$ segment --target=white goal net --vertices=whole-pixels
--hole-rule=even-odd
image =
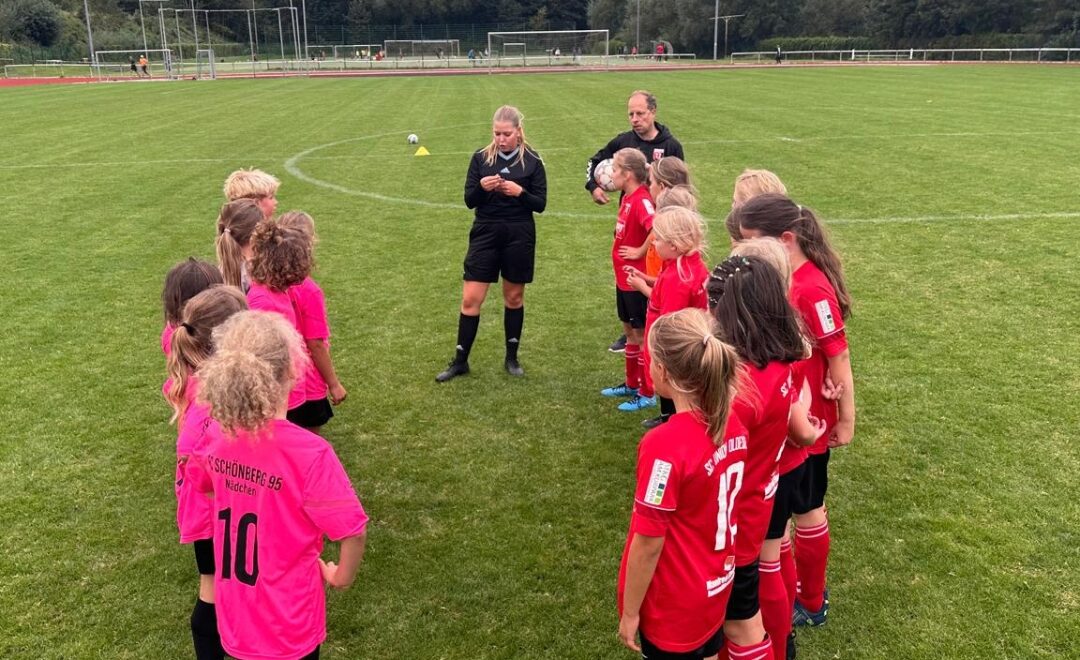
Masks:
[[[596,65],[605,63],[609,54],[609,30],[561,30],[550,31],[488,32],[488,42],[489,62],[491,66],[564,66],[588,64]]]

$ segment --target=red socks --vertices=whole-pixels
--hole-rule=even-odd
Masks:
[[[788,598],[788,617],[793,610],[798,588],[798,575],[791,540],[782,541],[780,559],[781,571]]]
[[[808,610],[812,612],[820,611],[823,605],[827,563],[830,546],[828,521],[817,526],[806,528],[796,528],[796,540],[797,546],[796,561],[799,583],[798,601]]]
[[[787,639],[791,630],[792,612],[792,600],[789,596],[781,569],[781,562],[769,562],[761,561],[759,565],[759,600],[763,624],[772,644],[772,657],[785,658]]]
[[[774,660],[773,644],[767,634],[764,640],[756,644],[745,646],[740,646],[733,643],[729,639],[725,644],[728,657],[732,660]]]
[[[641,388],[641,371],[639,359],[641,355],[640,346],[628,343],[625,347],[625,359],[626,385],[634,390]]]

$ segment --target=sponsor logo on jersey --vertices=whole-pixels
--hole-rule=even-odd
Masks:
[[[644,503],[654,506],[659,506],[662,504],[672,467],[671,463],[656,459],[653,464],[652,470],[644,498]]]
[[[836,330],[836,323],[829,304],[827,300],[822,300],[815,303],[815,308],[823,333],[829,333]]]
[[[655,215],[655,209],[653,204],[651,200],[647,199],[643,199],[642,202],[644,207],[646,211],[649,215]]]
[[[657,161],[664,157],[665,151],[664,149],[654,148],[652,154],[652,161]]]
[[[707,581],[706,585],[707,589],[707,597],[712,597],[718,595],[731,586],[734,579],[735,563],[735,557],[732,555],[725,560],[725,574],[719,577]]]

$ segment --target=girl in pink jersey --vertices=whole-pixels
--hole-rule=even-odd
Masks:
[[[791,610],[779,563],[781,534],[766,542],[775,506],[781,509],[782,522],[791,516],[785,493],[779,493],[781,460],[789,438],[808,445],[824,432],[824,424],[808,418],[806,406],[801,403],[793,366],[805,357],[805,346],[798,317],[788,301],[785,279],[770,263],[760,257],[735,255],[720,263],[710,274],[706,287],[712,312],[717,321],[717,335],[734,347],[744,362],[744,379],[733,409],[748,428],[748,450],[742,488],[737,499],[739,539],[736,556],[736,577],[724,627],[729,656],[741,660],[767,660],[786,657],[791,621]]]
[[[854,436],[855,411],[852,373],[844,323],[850,312],[851,304],[839,257],[828,240],[815,214],[781,194],[767,193],[754,198],[732,211],[732,222],[737,223],[744,238],[767,236],[779,239],[787,250],[793,271],[789,299],[800,315],[813,343],[811,356],[804,364],[811,395],[810,413],[825,422],[827,431],[809,450],[805,470],[795,508],[796,530],[795,562],[798,574],[799,592],[795,604],[794,625],[824,625],[830,605],[825,593],[827,563],[830,545],[829,528],[824,501],[827,489],[830,448],[848,445]],[[831,400],[822,394],[829,379],[839,391],[839,400]]]
[[[161,335],[161,347],[163,352],[167,357],[171,349],[171,337],[180,321],[184,305],[191,298],[213,285],[223,283],[223,278],[217,267],[210,263],[191,257],[175,265],[166,275],[162,293],[162,302],[164,310],[164,325]]]
[[[171,341],[171,348],[167,362],[170,386],[166,395],[174,410],[173,418],[178,426],[175,490],[177,498],[177,520],[181,543],[193,545],[200,578],[199,593],[191,618],[191,628],[196,657],[202,660],[223,658],[224,654],[217,628],[213,585],[214,557],[211,529],[209,525],[210,500],[183,488],[187,461],[196,442],[202,434],[208,421],[208,408],[194,401],[199,388],[195,372],[213,351],[212,330],[237,312],[247,309],[245,298],[238,288],[222,285],[215,285],[190,299],[184,307]]]
[[[300,283],[289,288],[288,293],[296,312],[298,329],[305,342],[312,363],[304,377],[305,389],[305,402],[290,416],[290,420],[316,433],[334,415],[330,404],[337,405],[346,399],[347,392],[338,378],[330,353],[329,342],[330,332],[325,299],[322,289],[309,275]],[[283,214],[277,219],[278,226],[298,229],[304,232],[313,248],[316,240],[313,219],[306,212],[292,211]]]
[[[746,450],[746,430],[735,415],[729,415],[736,390],[740,362],[733,348],[714,337],[714,325],[704,310],[689,308],[659,317],[650,329],[648,342],[655,391],[674,400],[677,413],[666,423],[648,432],[639,444],[636,493],[628,536],[621,563],[618,590],[619,638],[628,648],[642,653],[643,658],[713,658],[721,647],[723,622],[734,576],[737,502]]]
[[[225,283],[238,287],[247,292],[249,285],[247,262],[251,259],[251,237],[257,226],[264,218],[263,211],[256,200],[244,198],[229,202],[222,206],[217,222],[215,248],[218,261]]]
[[[301,338],[292,325],[274,313],[251,311],[234,315],[214,332],[215,354],[200,368],[200,400],[209,406],[212,420],[190,463],[187,484],[197,492],[212,493],[214,543],[218,551],[215,584],[222,644],[230,656],[241,659],[280,660],[315,658],[326,635],[325,583],[342,590],[353,582],[363,554],[368,519],[337,456],[326,440],[285,420],[289,392],[308,365]],[[325,562],[320,558],[324,536],[340,543],[339,563]]]
[[[290,288],[301,283],[310,273],[313,261],[311,243],[307,234],[297,227],[283,227],[273,220],[267,220],[260,223],[252,233],[250,268],[251,283],[246,295],[250,309],[277,313],[299,330],[299,321],[293,301],[288,292]],[[288,399],[289,419],[303,426],[308,426],[311,420],[300,414],[306,399],[306,382],[302,376],[296,380]]]
[[[702,256],[705,245],[706,227],[700,215],[691,209],[675,206],[667,206],[657,212],[653,222],[653,244],[663,265],[657,277],[651,283],[649,275],[631,266],[626,267],[627,283],[648,298],[644,336],[647,343],[649,330],[659,316],[688,307],[707,308],[706,296],[702,287],[709,273]],[[652,428],[662,423],[675,412],[672,400],[660,396],[661,416],[643,421],[645,428]],[[640,394],[649,398],[655,395],[649,369],[649,358],[647,350],[644,354],[644,374]]]

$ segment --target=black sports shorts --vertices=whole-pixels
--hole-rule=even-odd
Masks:
[[[828,465],[830,457],[830,449],[822,454],[808,456],[804,464],[806,469],[797,492],[793,508],[794,514],[804,514],[819,508],[823,507],[828,485]]]
[[[806,461],[797,467],[780,476],[776,493],[774,497],[774,502],[770,521],[765,539],[782,539],[787,528],[793,513],[793,509],[806,467]]]
[[[639,630],[640,645],[642,650],[642,658],[649,660],[701,660],[718,654],[723,645],[724,639],[722,625],[713,636],[700,647],[688,652],[672,652],[663,650],[648,640],[644,632]]]
[[[198,571],[200,575],[214,575],[215,571],[215,565],[214,548],[212,539],[202,539],[194,541],[193,546]]]
[[[736,566],[734,579],[726,613],[726,620],[746,620],[752,618],[759,610],[759,560],[754,561],[744,566]]]
[[[625,291],[616,289],[616,299],[618,318],[623,322],[628,324],[633,328],[644,329],[649,298],[638,291]]]
[[[319,400],[309,400],[298,406],[287,411],[286,417],[288,421],[304,428],[316,428],[325,425],[334,415],[331,405],[326,397]]]
[[[474,222],[469,237],[469,247],[465,258],[463,280],[490,283],[497,282],[500,276],[506,281],[519,284],[526,284],[533,281],[535,256],[536,232],[534,222]]]

